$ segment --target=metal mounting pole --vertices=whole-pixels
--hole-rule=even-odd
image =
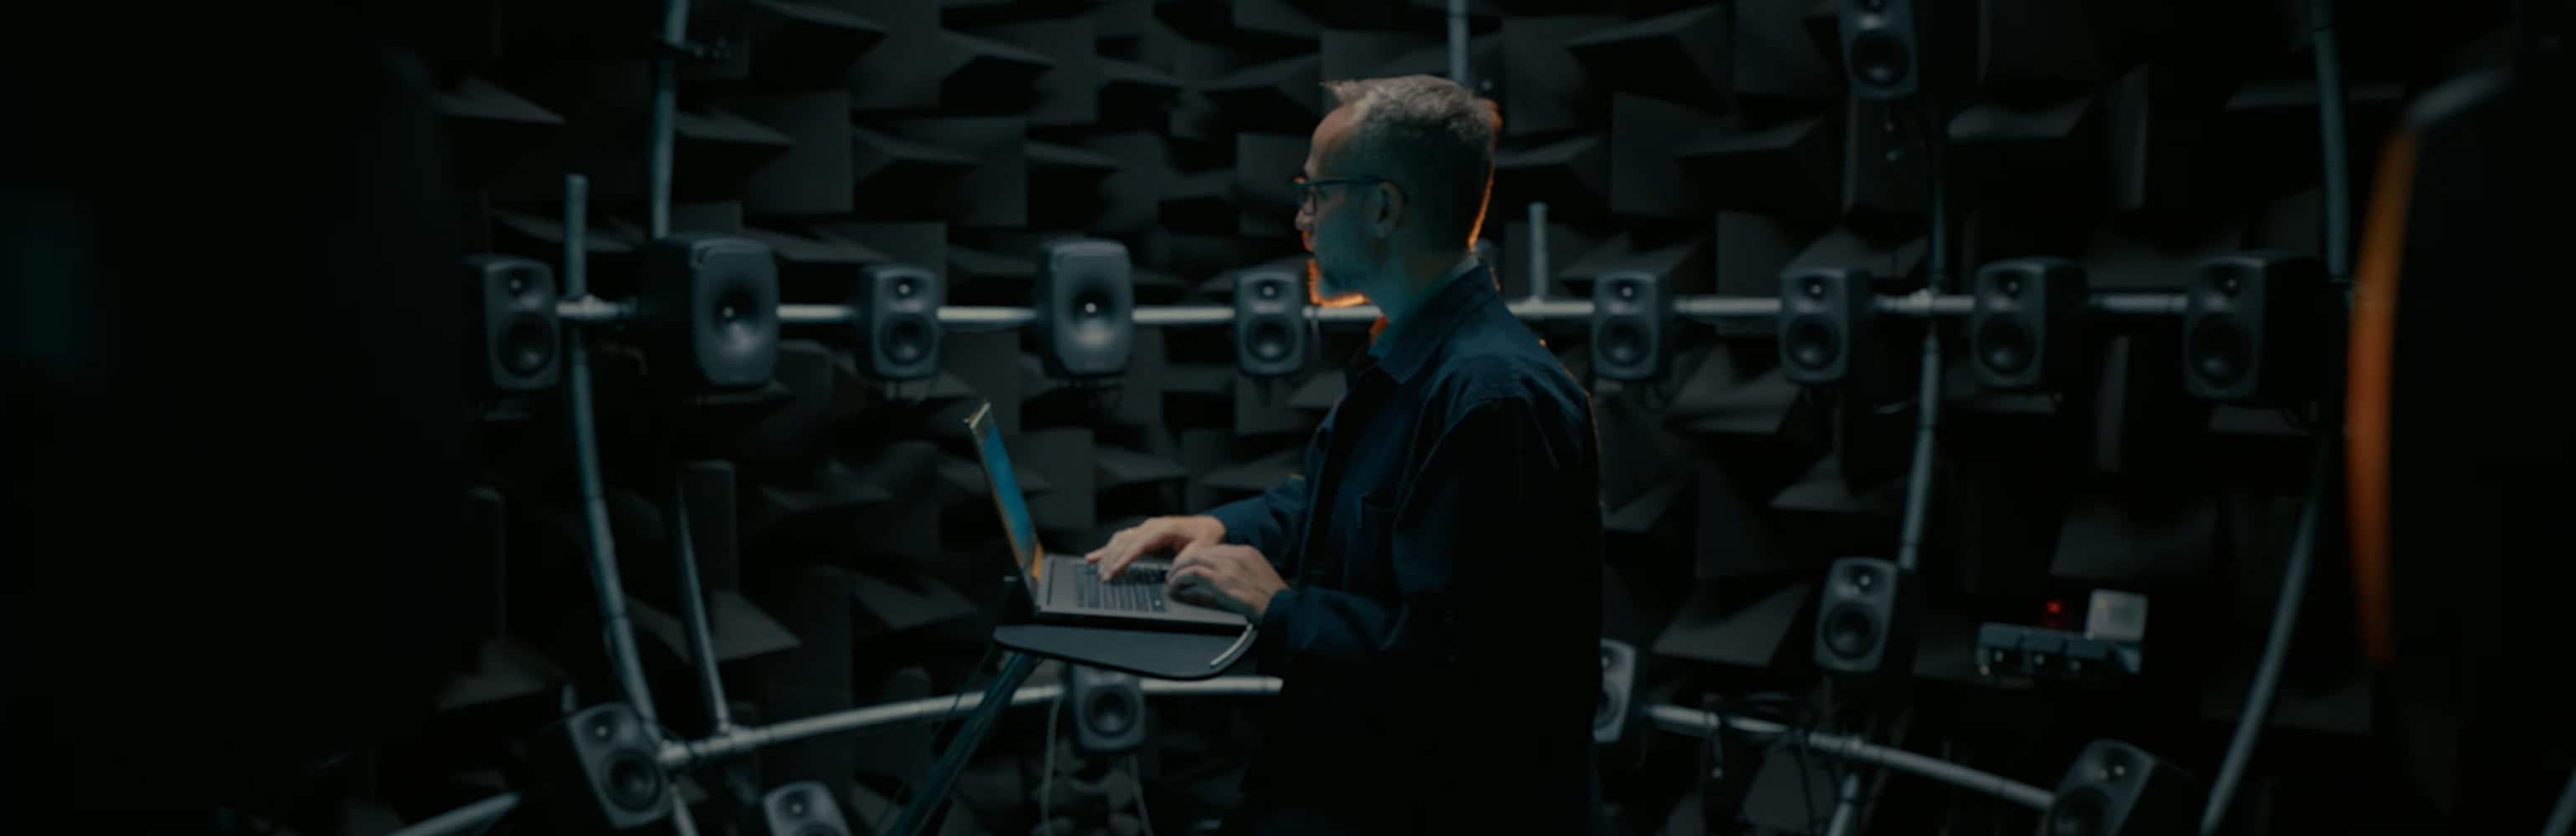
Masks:
[[[906,804],[897,820],[886,832],[887,836],[917,836],[943,804],[950,790],[996,719],[1012,704],[1012,696],[1037,667],[1037,657],[1012,651],[1004,657],[1002,670],[961,728],[956,738],[941,755],[917,795]]]

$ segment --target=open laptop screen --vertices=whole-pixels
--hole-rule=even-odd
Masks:
[[[988,401],[974,412],[968,422],[988,484],[1015,557],[1019,563],[1032,595],[1036,593],[1044,561],[1024,495],[1016,479]]]

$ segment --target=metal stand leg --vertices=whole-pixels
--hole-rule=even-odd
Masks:
[[[917,836],[945,800],[956,778],[960,775],[994,722],[1012,704],[1012,696],[1036,668],[1037,658],[1013,651],[1005,655],[1001,672],[972,710],[957,737],[940,756],[917,795],[907,803],[897,821],[885,832],[887,836]]]

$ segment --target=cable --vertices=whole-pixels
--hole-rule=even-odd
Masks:
[[[2228,749],[2217,772],[2199,827],[2203,835],[2216,833],[2223,823],[2278,697],[2278,688],[2312,570],[2313,554],[2328,506],[2335,456],[2341,441],[2333,428],[2341,426],[2341,374],[2328,374],[2330,395],[2323,399],[2321,429],[2316,439],[2308,491],[2285,568],[2269,636]],[[2343,291],[2345,306],[2336,310],[2349,311],[2350,242],[2344,101],[2345,91],[2332,15],[2333,0],[2317,0],[2308,4],[2317,71],[2324,186],[2325,258],[2331,280]],[[2328,356],[2341,358],[2336,339]]]
[[[1941,399],[1942,362],[1939,329],[1927,320],[1922,343],[1918,395],[1917,436],[1910,469],[1896,563],[1906,573],[1917,568],[1932,486]],[[1926,158],[1925,174],[1928,208],[1928,259],[1926,288],[1933,297],[1948,289],[1949,249],[1943,152],[1944,128],[1935,104],[1927,92],[1918,101]]]
[[[1055,755],[1058,743],[1058,720],[1064,708],[1060,689],[1058,697],[1049,705],[1040,792],[1041,817],[1040,828],[1047,828],[1053,820],[1051,809],[1051,785],[1055,770]]]
[[[1146,836],[1153,836],[1154,832],[1149,811],[1146,805],[1144,786],[1141,780],[1141,770],[1137,756],[1130,754],[1127,765],[1134,792],[1139,819],[1142,823]]]
[[[939,738],[954,717],[964,698],[975,691],[971,686],[977,673],[981,672],[990,665],[999,649],[997,644],[986,642],[984,653],[951,699],[949,706],[932,726],[929,736],[930,747],[923,752],[924,756],[934,757],[939,744]],[[907,770],[907,777],[891,800],[898,806],[912,803],[905,797],[913,785],[914,781],[924,770],[921,758],[917,758],[913,767]]]
[[[1864,762],[1990,795],[2036,810],[2048,810],[2053,800],[2052,792],[1983,771],[1891,747],[1879,746],[1854,737],[1810,732],[1798,737],[1805,747],[1833,757]],[[1677,705],[1649,706],[1647,718],[1664,730],[1688,734],[1710,735],[1721,724],[1751,735],[1798,735],[1798,730],[1788,725],[1749,717],[1720,715]]]
[[[2212,787],[2199,827],[2203,835],[2216,833],[2222,824],[2278,696],[2278,688],[2311,571],[2313,553],[2326,502],[2325,484],[2331,479],[2331,456],[2335,446],[2330,436],[2318,440],[2311,470],[2310,488],[2289,553],[2267,643],[2227,751]]]

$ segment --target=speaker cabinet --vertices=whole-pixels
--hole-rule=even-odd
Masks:
[[[476,255],[462,262],[475,298],[475,332],[480,339],[473,367],[474,378],[490,389],[503,392],[537,391],[555,387],[560,377],[560,327],[555,308],[559,292],[554,273],[548,265],[531,259],[497,255]]]
[[[1636,686],[1637,652],[1633,646],[1617,640],[1603,639],[1600,644],[1602,669],[1600,696],[1593,723],[1593,739],[1596,744],[1605,745],[1616,743],[1623,733],[1631,712],[1632,695]]]
[[[663,358],[655,370],[683,374],[691,386],[708,389],[740,389],[764,386],[770,381],[779,355],[779,289],[776,263],[768,246],[748,239],[701,233],[682,233],[653,241],[645,257],[638,289],[638,314],[653,351]]]
[[[540,732],[533,744],[530,759],[545,807],[553,817],[556,832],[576,833],[633,829],[657,822],[670,815],[670,785],[658,761],[659,743],[632,708],[622,703],[609,703],[579,711]]]
[[[1976,275],[1969,329],[1970,348],[1978,381],[1987,387],[2010,390],[2039,389],[2069,380],[2079,361],[2088,289],[2084,268],[2073,262],[2058,258],[2032,257],[2000,261],[1981,268]]]
[[[1107,377],[1125,372],[1133,344],[1133,294],[1130,255],[1122,243],[1095,239],[1071,239],[1044,246],[1034,286],[1035,329],[1046,374],[1059,379]]]
[[[2057,783],[2054,801],[2037,831],[2044,836],[2135,836],[2196,832],[2204,791],[2193,778],[2138,747],[2114,740],[2095,740],[2083,750]]]
[[[1593,371],[1599,378],[1621,381],[1657,380],[1669,371],[1673,345],[1674,301],[1671,285],[1658,275],[1641,271],[1621,270],[1604,272],[1595,282],[1591,336]]]
[[[1257,377],[1282,377],[1301,371],[1308,353],[1303,282],[1293,273],[1273,271],[1247,273],[1238,278],[1234,296],[1235,308],[1234,330],[1238,368],[1245,375]]]
[[[766,836],[848,836],[852,833],[830,791],[821,782],[807,781],[778,787],[765,794],[760,804]]]
[[[2324,314],[2321,305],[2328,290],[2321,261],[2311,256],[2264,250],[2216,257],[2202,261],[2187,284],[2184,326],[2184,381],[2193,396],[2213,401],[2239,403],[2274,402],[2315,393],[2319,384],[2322,334],[2316,329]]]
[[[1782,305],[1777,332],[1783,376],[1799,385],[1822,385],[1840,382],[1866,366],[1865,352],[1871,351],[1875,320],[1874,278],[1867,270],[1846,267],[1803,270],[1785,276],[1780,287]]]
[[[1911,96],[1921,89],[1924,73],[1922,55],[1922,22],[1918,18],[1918,0],[1840,0],[1840,29],[1846,73],[1853,96],[1864,99],[1881,101]]]
[[[937,313],[945,301],[945,286],[934,271],[903,264],[876,264],[862,268],[851,306],[854,311],[856,353],[868,375],[878,380],[903,381],[927,379],[939,372],[941,328]]]
[[[1921,595],[1920,586],[1891,560],[1853,557],[1836,560],[1829,568],[1816,620],[1814,659],[1821,669],[1838,675],[1901,680],[1909,676],[1918,636],[1916,615]]]
[[[1076,748],[1089,755],[1114,755],[1132,752],[1141,747],[1145,739],[1145,703],[1137,680],[1133,675],[1076,666],[1068,669],[1070,676],[1068,696],[1073,713]]]

